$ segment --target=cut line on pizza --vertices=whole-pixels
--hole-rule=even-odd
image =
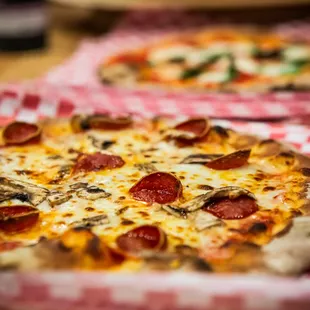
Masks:
[[[165,271],[197,271],[201,272],[288,275],[298,276],[304,274],[310,267],[310,238],[309,191],[310,159],[279,141],[264,139],[215,125],[207,118],[178,119],[159,117],[148,119],[98,115],[76,115],[68,119],[47,119],[35,124],[16,121],[1,129],[0,170],[0,269],[25,271],[58,270],[82,270],[120,272]]]
[[[228,26],[198,30],[168,37],[148,44],[141,48],[125,50],[105,60],[98,68],[98,78],[105,84],[134,88],[149,88],[154,89],[159,88],[177,90],[190,90],[214,92],[252,92],[263,93],[275,91],[308,91],[310,87],[310,43],[292,38],[285,38],[271,31],[247,27]]]

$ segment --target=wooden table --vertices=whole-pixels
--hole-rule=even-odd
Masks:
[[[48,47],[43,50],[26,52],[10,53],[0,53],[0,82],[12,82],[35,78],[40,76],[55,66],[61,63],[73,53],[82,38],[89,37],[94,37],[100,35],[110,27],[118,14],[120,13],[116,12],[107,14],[104,18],[97,18],[96,13],[82,9],[73,9],[69,7],[63,7],[55,5],[50,5],[49,9],[50,17],[49,40]]]
[[[115,11],[111,12],[98,11],[94,11],[69,7],[63,7],[55,4],[49,6],[50,17],[49,40],[49,45],[45,50],[20,53],[0,53],[0,82],[10,82],[19,81],[36,78],[42,75],[52,68],[61,63],[72,54],[82,39],[86,37],[94,37],[104,34],[119,18],[124,13]],[[218,12],[210,10],[206,13],[216,17],[216,14],[226,14],[235,19],[245,22],[258,22],[265,24],[271,21],[275,21],[284,20],[288,18],[304,18],[310,11],[310,7],[303,6],[294,8],[282,9],[276,8],[272,11],[269,7],[267,10],[247,10],[223,11]]]

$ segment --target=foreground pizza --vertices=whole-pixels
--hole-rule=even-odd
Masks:
[[[272,140],[264,140],[217,126],[213,126],[208,119],[200,118],[180,121],[163,119],[145,120],[133,120],[129,118],[111,118],[106,115],[82,116],[77,115],[70,120],[47,120],[41,124],[13,123],[2,129],[0,196],[0,267],[25,270],[58,269],[74,269],[126,271],[157,270],[198,270],[210,272],[247,272],[300,274],[310,268],[310,227],[308,193],[309,159]]]
[[[221,28],[180,35],[164,41],[148,45],[144,48],[124,52],[109,59],[100,66],[99,73],[100,79],[105,83],[126,86],[139,86],[173,88],[179,89],[186,88],[201,90],[230,92],[251,91],[261,92],[283,90],[310,90],[310,44],[306,42],[296,42],[284,39],[274,34],[263,32],[253,31],[253,29],[232,29]]]

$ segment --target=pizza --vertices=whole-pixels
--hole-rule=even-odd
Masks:
[[[114,117],[105,115],[76,115],[69,119],[46,119],[35,124],[16,121],[1,129],[0,168],[0,270],[105,270],[113,272],[138,272],[147,270],[252,273],[300,275],[310,267],[310,240],[309,193],[310,160],[287,145],[270,139],[264,139],[215,125],[207,118],[200,117],[187,119],[158,117],[151,119],[132,118],[128,116]]]
[[[287,39],[268,31],[239,28],[232,29],[227,27],[200,31],[178,35],[134,50],[127,50],[106,60],[99,68],[99,76],[102,83],[130,87],[160,87],[168,89],[189,89],[201,91],[224,92],[238,92],[247,91],[264,92],[284,90],[294,90],[299,91],[310,90],[310,46],[309,42],[296,41]]]

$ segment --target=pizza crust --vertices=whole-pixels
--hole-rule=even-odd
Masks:
[[[184,131],[189,122],[158,117],[155,121],[139,119],[127,123],[129,127],[118,130],[89,129],[79,132],[72,131],[69,120],[46,120],[42,123],[43,131],[41,144],[2,148],[2,175],[43,189],[47,196],[37,206],[40,213],[40,222],[28,231],[9,235],[0,230],[0,239],[5,246],[11,242],[20,242],[25,246],[0,253],[0,265],[2,269],[15,268],[22,270],[67,269],[129,271],[137,272],[143,270],[189,270],[223,272],[301,274],[306,268],[309,259],[297,248],[293,256],[289,252],[290,246],[294,247],[291,236],[301,235],[307,245],[307,232],[304,225],[309,208],[309,191],[310,159],[286,145],[274,140],[266,140],[210,124],[205,131],[197,130],[184,141]],[[178,197],[174,202],[150,205],[133,197],[129,190],[142,178],[162,171],[182,182],[182,190],[171,196]],[[144,251],[137,257],[124,253],[119,249],[116,241],[118,237],[141,225],[158,225],[167,236],[168,244],[159,251]],[[247,196],[256,201],[258,210],[245,218],[233,219],[219,218],[205,211],[206,205],[222,198],[234,199]],[[219,171],[208,168],[210,162],[225,160],[225,155],[240,154],[247,149],[251,150],[247,164],[237,168]],[[78,174],[74,168],[82,155],[99,153],[107,155],[113,162],[99,164],[110,165],[108,170],[99,166],[93,166],[94,171],[85,170]],[[200,197],[210,197],[194,209],[191,202]],[[209,194],[220,191],[226,186],[228,194],[220,197]],[[89,136],[95,137],[97,141],[110,141],[108,148],[100,142],[94,145]],[[2,202],[1,206],[20,204],[22,201],[11,200]],[[59,169],[63,166],[70,166],[69,170],[59,178]],[[118,166],[119,161],[114,161],[118,155],[126,164]],[[187,248],[189,253],[180,253],[180,246]],[[284,258],[282,264],[277,264],[283,252]],[[172,191],[171,186],[166,185],[165,191]],[[232,188],[241,188],[236,195]],[[296,266],[291,264],[291,260],[297,260]],[[20,173],[26,164],[28,170]],[[174,136],[167,134],[173,129]]]
[[[233,29],[225,26],[206,30],[199,30],[195,32],[172,36],[155,43],[150,43],[144,47],[114,56],[102,63],[98,69],[98,78],[105,84],[119,85],[123,87],[147,89],[159,88],[178,91],[185,89],[200,92],[223,92],[236,93],[253,91],[259,93],[264,93],[272,91],[306,91],[310,89],[309,75],[310,71],[310,45],[306,42],[296,44],[293,40],[281,37],[273,33],[249,27],[237,27]],[[228,66],[222,65],[228,62]]]

